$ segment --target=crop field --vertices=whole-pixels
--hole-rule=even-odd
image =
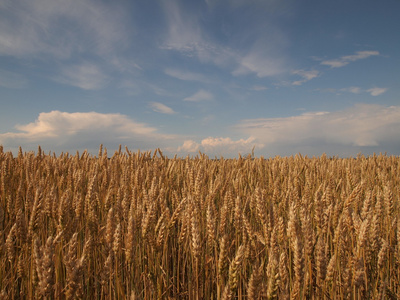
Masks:
[[[0,148],[0,299],[400,299],[400,158],[386,155],[360,156],[354,158],[290,156],[269,158],[239,157],[234,159],[211,159],[201,153],[195,157],[168,158],[158,149],[153,152],[133,152],[121,149],[110,155],[101,146],[98,155],[84,153],[53,155],[44,153],[39,147],[37,153],[19,151],[17,156]]]

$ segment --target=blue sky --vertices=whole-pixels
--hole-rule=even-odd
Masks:
[[[210,156],[237,157],[238,153],[247,154],[255,147],[255,154],[266,157],[292,155],[300,152],[304,155],[354,156],[360,152],[367,155],[382,152],[400,155],[400,25],[398,0],[379,1],[263,0],[130,1],[54,0],[0,0],[0,143],[6,151],[16,151],[20,145],[24,151],[36,151],[39,144],[45,152],[74,152],[87,149],[95,155],[101,143],[112,153],[120,144],[134,151],[161,148],[166,155],[196,155],[200,151]]]

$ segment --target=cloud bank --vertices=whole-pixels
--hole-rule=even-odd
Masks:
[[[14,126],[18,132],[9,132],[0,134],[0,144],[12,151],[16,151],[19,146],[30,149],[36,149],[37,145],[55,152],[71,152],[86,149],[96,154],[99,144],[103,144],[110,149],[114,149],[120,144],[126,145],[131,149],[154,149],[159,147],[166,150],[171,155],[178,154],[182,156],[189,154],[195,154],[199,151],[211,156],[237,157],[238,153],[249,153],[254,146],[258,155],[262,155],[266,157],[278,155],[283,156],[299,153],[306,155],[320,155],[325,152],[329,155],[354,156],[359,152],[366,154],[383,151],[394,154],[399,155],[400,143],[400,106],[385,106],[373,104],[357,104],[352,107],[340,111],[328,112],[310,112],[295,116],[279,118],[244,119],[231,128],[247,138],[234,139],[228,136],[222,137],[210,136],[199,141],[183,136],[160,133],[156,128],[144,123],[139,123],[122,114],[105,114],[94,112],[80,112],[72,113],[56,111],[41,113],[35,121],[27,124]]]
[[[238,153],[245,154],[250,152],[254,146],[257,155],[262,155],[266,157],[278,155],[285,156],[299,153],[318,156],[325,152],[329,155],[354,156],[359,152],[366,154],[377,152],[386,151],[390,154],[399,155],[400,143],[400,106],[386,106],[371,104],[358,104],[344,110],[331,112],[310,112],[295,116],[280,118],[269,118],[247,119],[241,121],[231,128],[236,131],[235,136],[239,133],[246,138],[234,139],[230,136],[221,137],[211,136],[198,141],[181,135],[173,135],[160,133],[156,128],[144,123],[138,122],[122,114],[105,114],[94,112],[79,112],[73,113],[54,111],[39,114],[38,118],[33,122],[15,126],[17,132],[9,132],[0,134],[0,144],[14,152],[21,146],[25,149],[35,150],[38,145],[55,152],[72,152],[87,149],[96,155],[99,144],[103,144],[110,149],[115,149],[119,144],[126,145],[132,150],[139,149],[145,150],[158,148],[165,149],[168,155],[178,154],[182,156],[189,154],[195,154],[199,151],[211,156],[237,157]]]
[[[370,152],[377,148],[391,150],[400,149],[400,106],[392,106],[388,107],[370,104],[358,104],[350,108],[341,111],[331,112],[311,112],[296,116],[281,118],[264,118],[243,120],[234,127],[239,131],[255,138],[258,143],[265,144],[266,150],[277,155],[287,155],[299,152],[317,155],[325,152],[331,155],[355,155],[357,151]]]
[[[176,136],[158,133],[156,128],[150,126],[144,123],[137,122],[122,114],[105,114],[94,112],[78,112],[72,113],[57,111],[40,113],[37,119],[33,122],[23,125],[14,126],[19,132],[11,132],[0,134],[0,144],[8,148],[15,149],[21,145],[25,148],[34,149],[39,145],[52,151],[71,151],[87,149],[92,151],[97,149],[99,144],[110,145],[112,149],[119,144],[128,145],[137,149],[156,148],[157,144],[161,146],[167,146],[166,141],[176,138]]]
[[[182,146],[177,148],[178,153],[194,153],[200,151],[209,155],[213,156],[219,156],[224,155],[227,153],[232,156],[237,156],[238,152],[243,154],[251,152],[252,148],[255,146],[260,149],[264,147],[264,145],[257,143],[253,137],[246,139],[233,140],[229,137],[209,137],[204,139],[199,143],[193,140],[185,140]]]

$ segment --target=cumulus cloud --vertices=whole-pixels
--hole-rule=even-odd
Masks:
[[[249,150],[249,146],[251,148],[255,143],[255,139],[254,137],[250,137],[247,139],[240,139],[235,141],[228,137],[225,138],[221,137],[209,137],[205,139],[204,138],[201,142],[201,146],[206,150],[204,151],[209,151],[217,149],[227,149],[231,152],[235,150]],[[262,147],[264,145],[258,144],[258,146]]]
[[[376,56],[380,54],[378,51],[359,51],[352,55],[343,56],[337,59],[329,60],[324,60],[319,64],[323,65],[327,65],[331,67],[332,68],[337,68],[342,67],[347,65],[351,62],[356,61],[361,59],[365,59],[371,56]]]
[[[188,153],[192,153],[200,151],[209,155],[217,155],[226,154],[235,156],[239,153],[250,152],[255,145],[259,150],[265,146],[257,142],[256,142],[254,137],[250,137],[247,139],[232,140],[230,137],[209,137],[202,140],[199,144],[193,140],[188,140],[184,141],[183,145],[178,148],[178,152]]]
[[[55,80],[62,83],[78,87],[82,89],[89,90],[94,90],[103,88],[105,85],[107,80],[107,76],[103,72],[97,65],[89,63],[83,63],[83,64],[67,66],[63,68],[61,72],[61,76],[56,77]]]
[[[175,114],[176,112],[171,108],[159,102],[151,102],[150,105],[152,109],[156,112],[162,113],[165,114]]]
[[[292,74],[297,75],[303,78],[302,80],[298,80],[293,82],[292,84],[295,85],[301,85],[306,82],[311,80],[319,76],[320,72],[316,70],[308,70],[310,71],[299,69],[301,70],[296,70],[292,71]]]
[[[122,114],[106,114],[94,112],[78,112],[72,113],[57,111],[42,112],[34,122],[15,126],[18,132],[9,132],[0,134],[0,144],[9,147],[17,147],[21,145],[24,147],[33,148],[39,144],[53,151],[63,151],[81,149],[95,149],[102,143],[114,146],[121,143],[138,148],[143,148],[158,147],[166,145],[166,141],[176,138],[176,136],[163,134],[158,133],[156,128],[150,126],[144,123],[137,122]]]
[[[182,146],[178,147],[177,151],[179,152],[190,153],[198,152],[200,147],[200,145],[193,140],[185,140]]]
[[[191,96],[187,97],[182,100],[192,102],[208,101],[213,99],[215,97],[211,93],[202,89],[200,89],[200,90]]]
[[[283,118],[271,118],[253,119],[243,120],[234,127],[240,131],[254,137],[259,142],[264,144],[272,149],[289,149],[296,153],[308,146],[312,146],[315,152],[319,148],[320,153],[329,151],[335,149],[339,152],[345,148],[352,149],[363,149],[363,147],[373,147],[377,146],[384,147],[394,142],[400,146],[400,106],[395,106],[387,107],[379,105],[363,104],[358,104],[353,107],[341,111],[331,112],[316,112],[304,113],[298,116],[287,117]]]

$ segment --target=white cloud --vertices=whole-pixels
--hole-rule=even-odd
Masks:
[[[232,152],[236,150],[240,152],[241,151],[249,151],[256,143],[255,144],[255,139],[254,137],[250,137],[247,139],[240,139],[235,141],[228,137],[225,138],[221,137],[209,137],[201,141],[201,145],[204,149],[206,151],[216,151],[216,149],[220,149],[220,150],[224,149],[228,151],[228,152]],[[256,144],[260,147],[264,146],[260,144]]]
[[[225,47],[209,37],[201,25],[201,14],[196,10],[185,10],[174,0],[170,0],[163,5],[167,23],[167,32],[165,36],[165,40],[161,48],[164,49],[177,51],[186,56],[195,58],[204,63],[213,63],[219,66],[226,66],[237,60],[237,55],[229,47]]]
[[[227,43],[222,43],[220,38],[215,38],[215,31],[210,31],[208,27],[204,25],[203,15],[199,9],[185,9],[183,5],[179,5],[178,1],[172,0],[165,3],[164,8],[167,24],[167,32],[165,36],[165,41],[161,48],[171,50],[177,51],[184,55],[197,59],[203,63],[212,63],[217,66],[232,70],[231,73],[236,76],[254,73],[259,77],[275,76],[287,71],[287,58],[283,53],[289,44],[285,34],[274,25],[271,19],[267,19],[264,15],[262,21],[254,24],[257,27],[251,27],[253,37],[250,39],[247,31],[243,30],[234,33],[237,37],[231,40]],[[257,5],[271,15],[271,9],[277,5],[272,5],[266,8],[263,1],[258,1]],[[228,26],[223,26],[222,31],[227,35],[231,33],[225,32]],[[178,75],[180,79],[186,80],[174,71],[171,76]],[[243,43],[242,39],[247,39],[246,43]],[[265,29],[268,23],[268,30]],[[193,78],[194,81],[200,78]],[[233,9],[237,9],[236,5]]]
[[[289,44],[288,40],[283,32],[276,28],[265,33],[265,35],[254,42],[250,49],[245,56],[239,59],[239,66],[231,73],[236,76],[241,75],[246,75],[254,72],[258,77],[267,77],[279,75],[287,71],[287,58],[284,53]]]
[[[376,87],[366,90],[368,92],[373,96],[377,96],[382,94],[386,92],[387,90],[387,88],[383,88]]]
[[[331,88],[323,89],[315,89],[323,92],[336,93],[340,96],[341,92],[346,92],[355,94],[368,93],[372,96],[377,96],[382,94],[386,92],[387,90],[387,88],[382,88],[376,87],[369,89],[365,90],[360,88],[361,87],[354,86],[352,86],[350,87],[338,89]]]
[[[188,81],[196,81],[204,83],[210,83],[212,82],[209,78],[202,74],[193,72],[186,71],[175,69],[165,69],[164,73],[170,76],[181,80]]]
[[[360,87],[352,86],[353,87],[343,88],[338,91],[345,92],[349,92],[354,94],[358,94],[362,92],[361,88]]]
[[[118,57],[113,57],[109,62],[117,69],[121,72],[124,72],[136,75],[137,74],[144,69],[134,61],[130,59],[127,59],[121,56]]]
[[[296,81],[295,81],[291,84],[296,85],[301,85],[306,82],[311,80],[319,76],[320,74],[320,72],[316,70],[310,70],[308,71],[300,69],[301,70],[296,70],[292,71],[292,74],[301,76],[304,79]]]
[[[247,139],[232,140],[230,137],[209,137],[202,140],[199,144],[193,140],[185,140],[182,146],[178,147],[177,151],[181,153],[192,153],[200,151],[209,155],[220,155],[224,154],[236,156],[239,153],[250,152],[255,145],[259,149],[264,148],[264,145],[256,142],[254,137],[250,137]]]
[[[200,147],[200,145],[194,141],[192,140],[185,140],[182,146],[178,147],[177,151],[180,152],[187,153],[191,153],[198,152]]]
[[[198,43],[202,42],[201,31],[198,20],[195,14],[190,14],[186,10],[184,14],[176,1],[170,1],[164,4],[164,9],[167,21],[168,34],[166,42],[164,46],[165,48],[178,50],[184,52],[192,52]]]
[[[102,2],[87,0],[78,1],[70,0],[34,0],[28,1],[17,0],[10,2],[0,14],[0,54],[20,57],[25,56],[48,55],[53,57],[65,59],[70,57],[74,53],[81,53],[88,52],[103,56],[119,49],[126,42],[126,34],[124,26],[125,12],[117,5],[108,5]]]
[[[198,59],[201,63],[212,63],[220,67],[233,69],[232,75],[244,75],[252,73],[256,73],[258,77],[274,76],[282,73],[286,71],[286,57],[282,54],[284,50],[289,43],[284,34],[275,26],[270,26],[266,33],[261,24],[255,28],[251,29],[255,31],[262,31],[261,38],[256,38],[251,42],[244,45],[241,43],[240,47],[230,47],[236,43],[233,41],[228,44],[222,43],[213,37],[215,33],[208,30],[203,24],[201,13],[197,10],[184,10],[182,6],[178,5],[177,1],[171,0],[166,2],[165,9],[167,24],[167,34],[162,48],[177,51],[184,55]],[[268,23],[272,21],[265,21],[264,25]],[[239,34],[243,35],[244,31]],[[263,6],[262,1],[259,2]]]
[[[177,1],[172,0],[167,2],[163,5],[167,23],[167,32],[164,44],[163,44],[162,48],[170,50],[175,50],[180,52],[185,55],[192,57],[196,57],[204,61],[212,61],[211,52],[215,51],[215,46],[211,43],[205,41],[199,19],[198,13],[187,10],[183,11]]]
[[[175,114],[176,112],[174,110],[167,106],[161,103],[157,102],[151,102],[150,105],[155,112],[157,112],[165,114]]]
[[[75,65],[64,67],[61,72],[61,76],[55,78],[56,81],[66,84],[74,86],[87,90],[94,90],[103,88],[107,81],[107,77],[98,66],[90,63],[82,63],[84,64]]]
[[[267,49],[258,48],[251,51],[240,60],[239,65],[232,73],[235,76],[246,75],[251,73],[255,73],[260,78],[264,77],[275,76],[281,74],[286,71],[285,60],[278,55],[270,54],[269,55]]]
[[[336,68],[345,66],[351,62],[367,58],[371,56],[375,56],[381,54],[377,51],[359,51],[355,53],[357,54],[351,55],[343,56],[337,59],[329,60],[325,60],[320,63],[322,65],[327,65],[331,67],[332,68]]]
[[[358,104],[353,107],[341,111],[331,112],[322,112],[306,113],[296,116],[281,118],[250,119],[241,121],[235,128],[242,132],[254,137],[259,142],[264,144],[272,149],[281,149],[281,153],[285,155],[284,149],[289,149],[295,153],[307,147],[313,147],[314,151],[319,149],[320,153],[340,149],[347,147],[354,150],[355,147],[363,147],[384,146],[394,142],[400,145],[400,106],[395,106],[387,107],[379,105],[362,104]]]
[[[202,89],[200,89],[200,90],[191,96],[187,97],[182,100],[187,101],[194,102],[207,101],[211,100],[215,97],[211,93]]]
[[[9,147],[17,147],[20,145],[26,148],[35,149],[38,144],[53,151],[74,151],[78,149],[96,149],[101,143],[106,145],[108,144],[114,147],[119,144],[124,144],[139,148],[161,147],[166,144],[166,140],[174,140],[176,136],[157,133],[157,129],[146,124],[137,122],[122,114],[106,114],[94,112],[78,112],[72,113],[57,111],[42,112],[34,122],[23,125],[14,126],[19,132],[9,132],[0,134],[0,144]]]

